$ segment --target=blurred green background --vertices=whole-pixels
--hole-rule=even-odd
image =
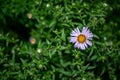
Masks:
[[[120,0],[111,0],[113,1],[107,0],[0,0],[0,79],[3,80],[120,80],[120,41],[120,13]],[[93,46],[88,48],[84,51],[74,48],[74,45],[69,42],[70,34],[73,29],[77,27],[81,30],[83,26],[88,26],[91,31],[94,35],[92,42]]]

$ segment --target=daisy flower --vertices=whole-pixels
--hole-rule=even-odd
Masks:
[[[74,47],[79,49],[84,50],[89,46],[87,45],[92,46],[92,42],[89,40],[92,40],[93,35],[87,27],[83,27],[82,32],[79,32],[81,31],[77,28],[74,29],[71,34],[70,41],[70,42],[75,43],[74,46]]]

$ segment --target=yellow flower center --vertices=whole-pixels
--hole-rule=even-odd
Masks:
[[[77,39],[78,39],[79,44],[80,43],[84,43],[86,40],[86,36],[82,34],[80,34]]]

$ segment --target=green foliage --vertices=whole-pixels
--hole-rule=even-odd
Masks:
[[[119,63],[120,56],[120,40],[118,36],[120,36],[119,24],[120,22],[119,18],[120,18],[119,14],[120,6],[120,1],[115,0],[110,2],[109,0],[102,1],[102,0],[63,0],[13,0],[9,1],[9,0],[3,1],[5,0],[0,0],[0,67],[1,65],[0,72],[0,76],[1,80],[120,80],[120,61]],[[75,49],[73,45],[69,42],[70,34],[73,29],[77,27],[81,30],[83,26],[88,26],[94,35],[92,42],[94,46],[90,47],[83,51],[78,49]]]

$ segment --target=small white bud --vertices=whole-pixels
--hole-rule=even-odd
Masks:
[[[41,53],[41,49],[37,49],[37,52],[40,53]]]
[[[102,4],[105,6],[108,6],[107,3]]]
[[[27,14],[28,19],[31,19],[33,15],[30,13]]]
[[[49,7],[50,5],[51,4],[47,4],[46,7]]]

